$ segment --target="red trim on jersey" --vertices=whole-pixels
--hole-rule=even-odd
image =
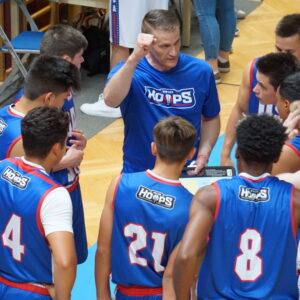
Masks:
[[[296,227],[297,229],[295,218],[294,201],[294,197],[295,189],[293,185],[291,192],[290,203],[291,222],[292,232],[296,242],[297,242],[297,232]]]
[[[77,176],[75,181],[68,187],[66,187],[67,191],[70,193],[72,193],[77,187],[79,183],[79,176]]]
[[[8,286],[15,288],[32,292],[43,295],[50,296],[47,288],[45,287],[40,286],[36,285],[33,283],[23,283],[13,282],[4,278],[0,276],[0,282],[3,283]]]
[[[269,175],[256,179],[250,178],[246,176],[240,175],[239,176],[249,181],[254,182],[260,182],[266,179]]]
[[[10,105],[7,111],[9,113],[7,114],[13,115],[11,116],[17,117],[21,119],[25,118],[24,117],[24,114],[19,113],[21,114],[15,113],[12,109]]]
[[[253,88],[252,89],[253,78],[253,72],[254,66],[256,62],[256,59],[253,59],[251,63],[250,69],[249,72],[249,96],[250,98]]]
[[[289,143],[285,143],[285,147],[286,146],[292,150],[299,158],[300,156],[300,151],[293,145]]]
[[[214,222],[217,218],[219,213],[220,203],[221,199],[219,186],[215,183],[212,184],[212,185],[215,189],[217,194],[216,201],[216,205],[214,215]]]
[[[172,182],[165,180],[162,179],[157,177],[156,176],[151,174],[150,172],[146,171],[145,173],[146,175],[154,180],[164,184],[172,185],[173,186],[182,186],[182,185],[179,181],[178,183],[176,182]]]
[[[129,287],[118,284],[117,286],[117,290],[121,292],[123,294],[127,296],[135,296],[139,297],[155,295],[161,295],[162,293],[162,287],[152,288],[148,287],[136,286],[131,286]]]
[[[122,175],[121,173],[117,179],[114,191],[112,203],[112,209],[114,209],[114,206],[117,192],[119,188],[119,185]]]
[[[41,216],[40,214],[42,205],[47,195],[53,190],[59,186],[53,186],[53,187],[47,190],[43,195],[40,201],[39,202],[36,213],[36,220],[37,226],[41,234],[41,235],[45,237],[45,233],[41,220]]]
[[[22,139],[22,136],[21,135],[19,136],[13,140],[13,141],[10,145],[6,153],[6,158],[10,157],[10,156],[12,149],[16,144],[18,142]]]

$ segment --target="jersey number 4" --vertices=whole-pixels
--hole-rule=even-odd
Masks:
[[[236,274],[237,274],[241,281],[256,281],[262,274],[262,259],[258,255],[261,250],[262,239],[260,233],[254,229],[247,229],[241,236],[240,243],[239,247],[242,253],[236,258],[235,269]]]
[[[141,266],[146,267],[148,264],[146,259],[141,257],[137,256],[137,252],[147,247],[147,233],[144,228],[140,225],[130,223],[124,227],[124,235],[127,237],[134,238],[132,242],[130,243],[129,248],[129,259],[132,264],[137,264]],[[164,249],[166,234],[158,232],[152,232],[151,237],[154,241],[152,253],[152,256],[154,260],[154,268],[156,272],[162,272],[165,268],[161,264],[162,257]]]
[[[11,218],[7,224],[5,229],[2,235],[2,239],[3,245],[11,249],[13,258],[18,261],[21,261],[21,255],[24,254],[25,249],[24,245],[21,244],[21,219],[18,215],[12,214]]]

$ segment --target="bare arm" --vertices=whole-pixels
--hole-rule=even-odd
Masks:
[[[298,155],[289,147],[286,145],[284,145],[279,159],[277,163],[273,164],[272,173],[274,175],[286,172],[288,173],[292,173],[298,171],[300,168],[300,159]]]
[[[71,299],[71,290],[75,281],[77,261],[74,242],[73,234],[69,232],[63,231],[55,232],[48,235],[47,238],[51,248],[54,260],[54,280],[55,300],[67,300]]]
[[[199,262],[205,250],[208,236],[214,221],[214,214],[216,206],[216,192],[213,186],[206,186],[198,191],[193,200],[190,215],[190,220],[187,226],[182,240],[179,247],[178,254],[175,260],[174,271],[174,286],[176,295],[176,299],[184,300],[184,299],[188,300],[190,296],[190,289],[194,280],[194,275],[197,270]]]
[[[282,180],[286,181],[294,185],[296,189],[300,189],[300,171],[298,171],[294,173],[285,173],[277,174],[276,176]]]
[[[220,119],[219,115],[215,117],[210,119],[206,118],[203,118],[202,122],[201,135],[199,148],[197,157],[196,166],[195,170],[191,172],[192,174],[190,175],[195,175],[199,173],[203,167],[205,167],[208,161],[211,151],[215,144],[220,132]]]
[[[116,74],[113,75],[111,79],[107,83],[103,92],[105,102],[108,106],[115,107],[119,106],[127,95],[130,89],[133,74],[139,61],[145,56],[146,56],[155,40],[153,35],[149,34],[140,33],[137,40],[137,44],[134,50],[125,63]]]
[[[296,188],[294,191],[294,206],[295,220],[297,228],[295,228],[297,233],[298,230],[297,230],[300,226],[300,190]]]
[[[175,294],[173,282],[173,273],[174,263],[176,256],[178,252],[179,244],[175,247],[169,258],[168,263],[164,272],[162,284],[163,288],[163,300],[171,300],[175,299]]]
[[[110,300],[111,298],[109,284],[109,279],[111,271],[111,239],[113,223],[113,201],[114,193],[119,177],[113,180],[108,189],[106,196],[105,205],[101,216],[99,233],[98,236],[97,249],[95,259],[95,276],[97,295],[97,299],[106,300]]]
[[[249,99],[250,79],[249,72],[250,74],[251,63],[246,68],[243,73],[242,81],[239,89],[238,96],[237,100],[231,112],[226,126],[225,133],[224,141],[221,153],[221,166],[233,166],[233,163],[230,158],[230,154],[232,149],[235,142],[235,132],[236,126],[238,122],[248,110]]]

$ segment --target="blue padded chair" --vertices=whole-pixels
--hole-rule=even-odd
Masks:
[[[0,5],[6,1],[15,1],[18,7],[22,12],[31,28],[31,31],[26,31],[22,32],[11,40],[7,36],[2,27],[0,25],[0,38],[2,39],[3,45],[0,49],[0,53],[9,53],[12,57],[14,63],[13,70],[4,82],[0,87],[0,103],[8,97],[1,97],[1,95],[10,88],[16,89],[13,86],[17,78],[21,75],[24,79],[28,71],[24,65],[28,58],[32,54],[40,54],[40,45],[44,32],[39,32],[36,24],[28,11],[26,6],[23,0],[0,0]],[[21,53],[22,58],[18,57]]]

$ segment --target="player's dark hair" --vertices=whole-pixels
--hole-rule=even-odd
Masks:
[[[182,118],[177,116],[173,116],[164,119],[157,123],[154,129],[154,139],[157,149],[159,157],[164,161],[171,163],[178,162],[182,162],[187,156],[193,147],[195,142],[196,132],[195,128],[186,120]]]
[[[279,89],[279,93],[281,96],[283,98],[289,101],[290,103],[295,101],[299,101],[300,99],[300,71],[295,73],[294,73],[286,77],[280,85]]]
[[[297,34],[300,36],[300,14],[298,13],[294,13],[296,14],[290,14],[285,16],[281,19],[277,25],[275,30],[275,34],[280,37],[286,38],[294,35]]]
[[[64,55],[68,55],[72,60],[75,55],[81,51],[86,49],[88,45],[87,41],[83,34],[78,30],[71,26],[62,24],[55,25],[46,31],[42,39],[40,48],[41,54],[53,55],[62,57]]]
[[[279,120],[269,115],[264,114],[262,115],[250,115],[243,119],[238,125],[236,129],[236,137],[238,150],[243,159],[248,163],[254,163],[269,164],[275,162],[279,157],[283,146],[287,138],[286,129]]]
[[[256,64],[258,71],[268,77],[271,84],[276,90],[285,77],[299,70],[299,65],[297,59],[292,55],[288,53],[269,53],[259,58]]]
[[[150,34],[155,30],[159,29],[161,30],[170,32],[177,28],[180,28],[180,21],[178,17],[174,11],[172,10],[155,9],[148,12],[144,17],[143,22],[142,20],[141,32]]]
[[[21,130],[22,136],[23,146],[26,156],[44,159],[49,153],[54,144],[59,143],[62,147],[65,143],[66,139],[68,130],[69,122],[69,118],[67,114],[60,109],[52,107],[39,107],[31,110],[27,114],[22,120],[21,125]]]
[[[80,74],[78,69],[74,65],[63,59],[59,57],[52,56],[46,55],[41,55],[34,60],[25,79],[24,90],[25,97],[30,100],[34,100],[43,94],[51,92],[55,94],[60,94],[66,92],[71,88],[76,90],[80,90]]]

